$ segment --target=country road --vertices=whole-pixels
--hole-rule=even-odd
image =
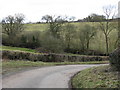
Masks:
[[[26,71],[24,71],[20,73],[16,73],[3,78],[2,81],[2,88],[68,88],[69,86],[68,81],[69,83],[70,78],[76,73],[81,70],[95,66],[100,66],[98,65],[63,65],[59,66],[54,66],[39,68]]]

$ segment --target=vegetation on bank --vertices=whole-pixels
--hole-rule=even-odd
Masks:
[[[116,71],[115,71],[108,65],[104,66],[94,67],[93,68],[87,69],[80,72],[72,78],[72,84],[73,88],[120,88],[120,82],[118,78],[120,72]]]
[[[12,72],[18,71],[23,69],[30,68],[39,67],[48,66],[63,65],[67,65],[82,64],[105,64],[109,62],[107,61],[99,61],[85,62],[48,62],[50,63],[46,62],[39,62],[41,61],[37,62],[28,61],[18,60],[3,60],[2,63],[2,74],[6,74]]]
[[[35,53],[20,51],[16,51],[12,50],[14,51],[10,50],[2,50],[2,58],[4,59],[17,60],[21,60],[36,61],[51,62],[66,62],[64,61],[73,62],[82,62],[97,61],[108,61],[109,59],[109,57],[107,56],[95,56],[81,55],[77,55],[73,54],[75,55],[63,54],[49,53]]]

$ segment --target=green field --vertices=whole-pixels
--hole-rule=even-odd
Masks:
[[[25,24],[25,31],[34,31],[32,30],[37,31],[43,31],[47,29],[48,25],[46,24]]]
[[[107,66],[103,66],[95,67],[88,69],[84,70],[80,72],[72,78],[72,84],[74,88],[119,88],[120,81],[118,79],[118,72],[116,71],[112,71],[111,67],[108,65]]]
[[[5,46],[0,46],[0,50],[10,50],[17,51],[15,50],[19,51],[32,52],[34,53],[37,52],[37,51],[33,49],[23,48],[17,47]]]

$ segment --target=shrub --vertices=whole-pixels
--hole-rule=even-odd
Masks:
[[[110,65],[115,69],[119,71],[120,71],[120,48],[116,49],[113,53],[110,54]]]
[[[24,32],[18,35],[11,39],[6,35],[4,34],[2,34],[3,38],[2,36],[2,44],[8,46],[22,47],[29,48],[33,48],[31,49],[40,47],[40,38],[39,40],[40,36],[40,31],[31,31],[27,32],[29,31],[24,31]]]
[[[49,52],[54,53],[62,53],[64,49],[63,41],[61,39],[55,38],[47,32],[45,32],[43,38],[42,36],[41,44],[42,48]]]
[[[28,31],[30,32],[27,31],[25,32],[21,35],[21,47],[32,48],[32,49],[36,48],[40,46],[40,38],[39,40],[40,36],[40,31]]]

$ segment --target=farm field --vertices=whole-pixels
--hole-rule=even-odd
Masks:
[[[48,25],[46,24],[25,24],[24,28],[25,26],[25,31],[43,31],[47,29]]]

